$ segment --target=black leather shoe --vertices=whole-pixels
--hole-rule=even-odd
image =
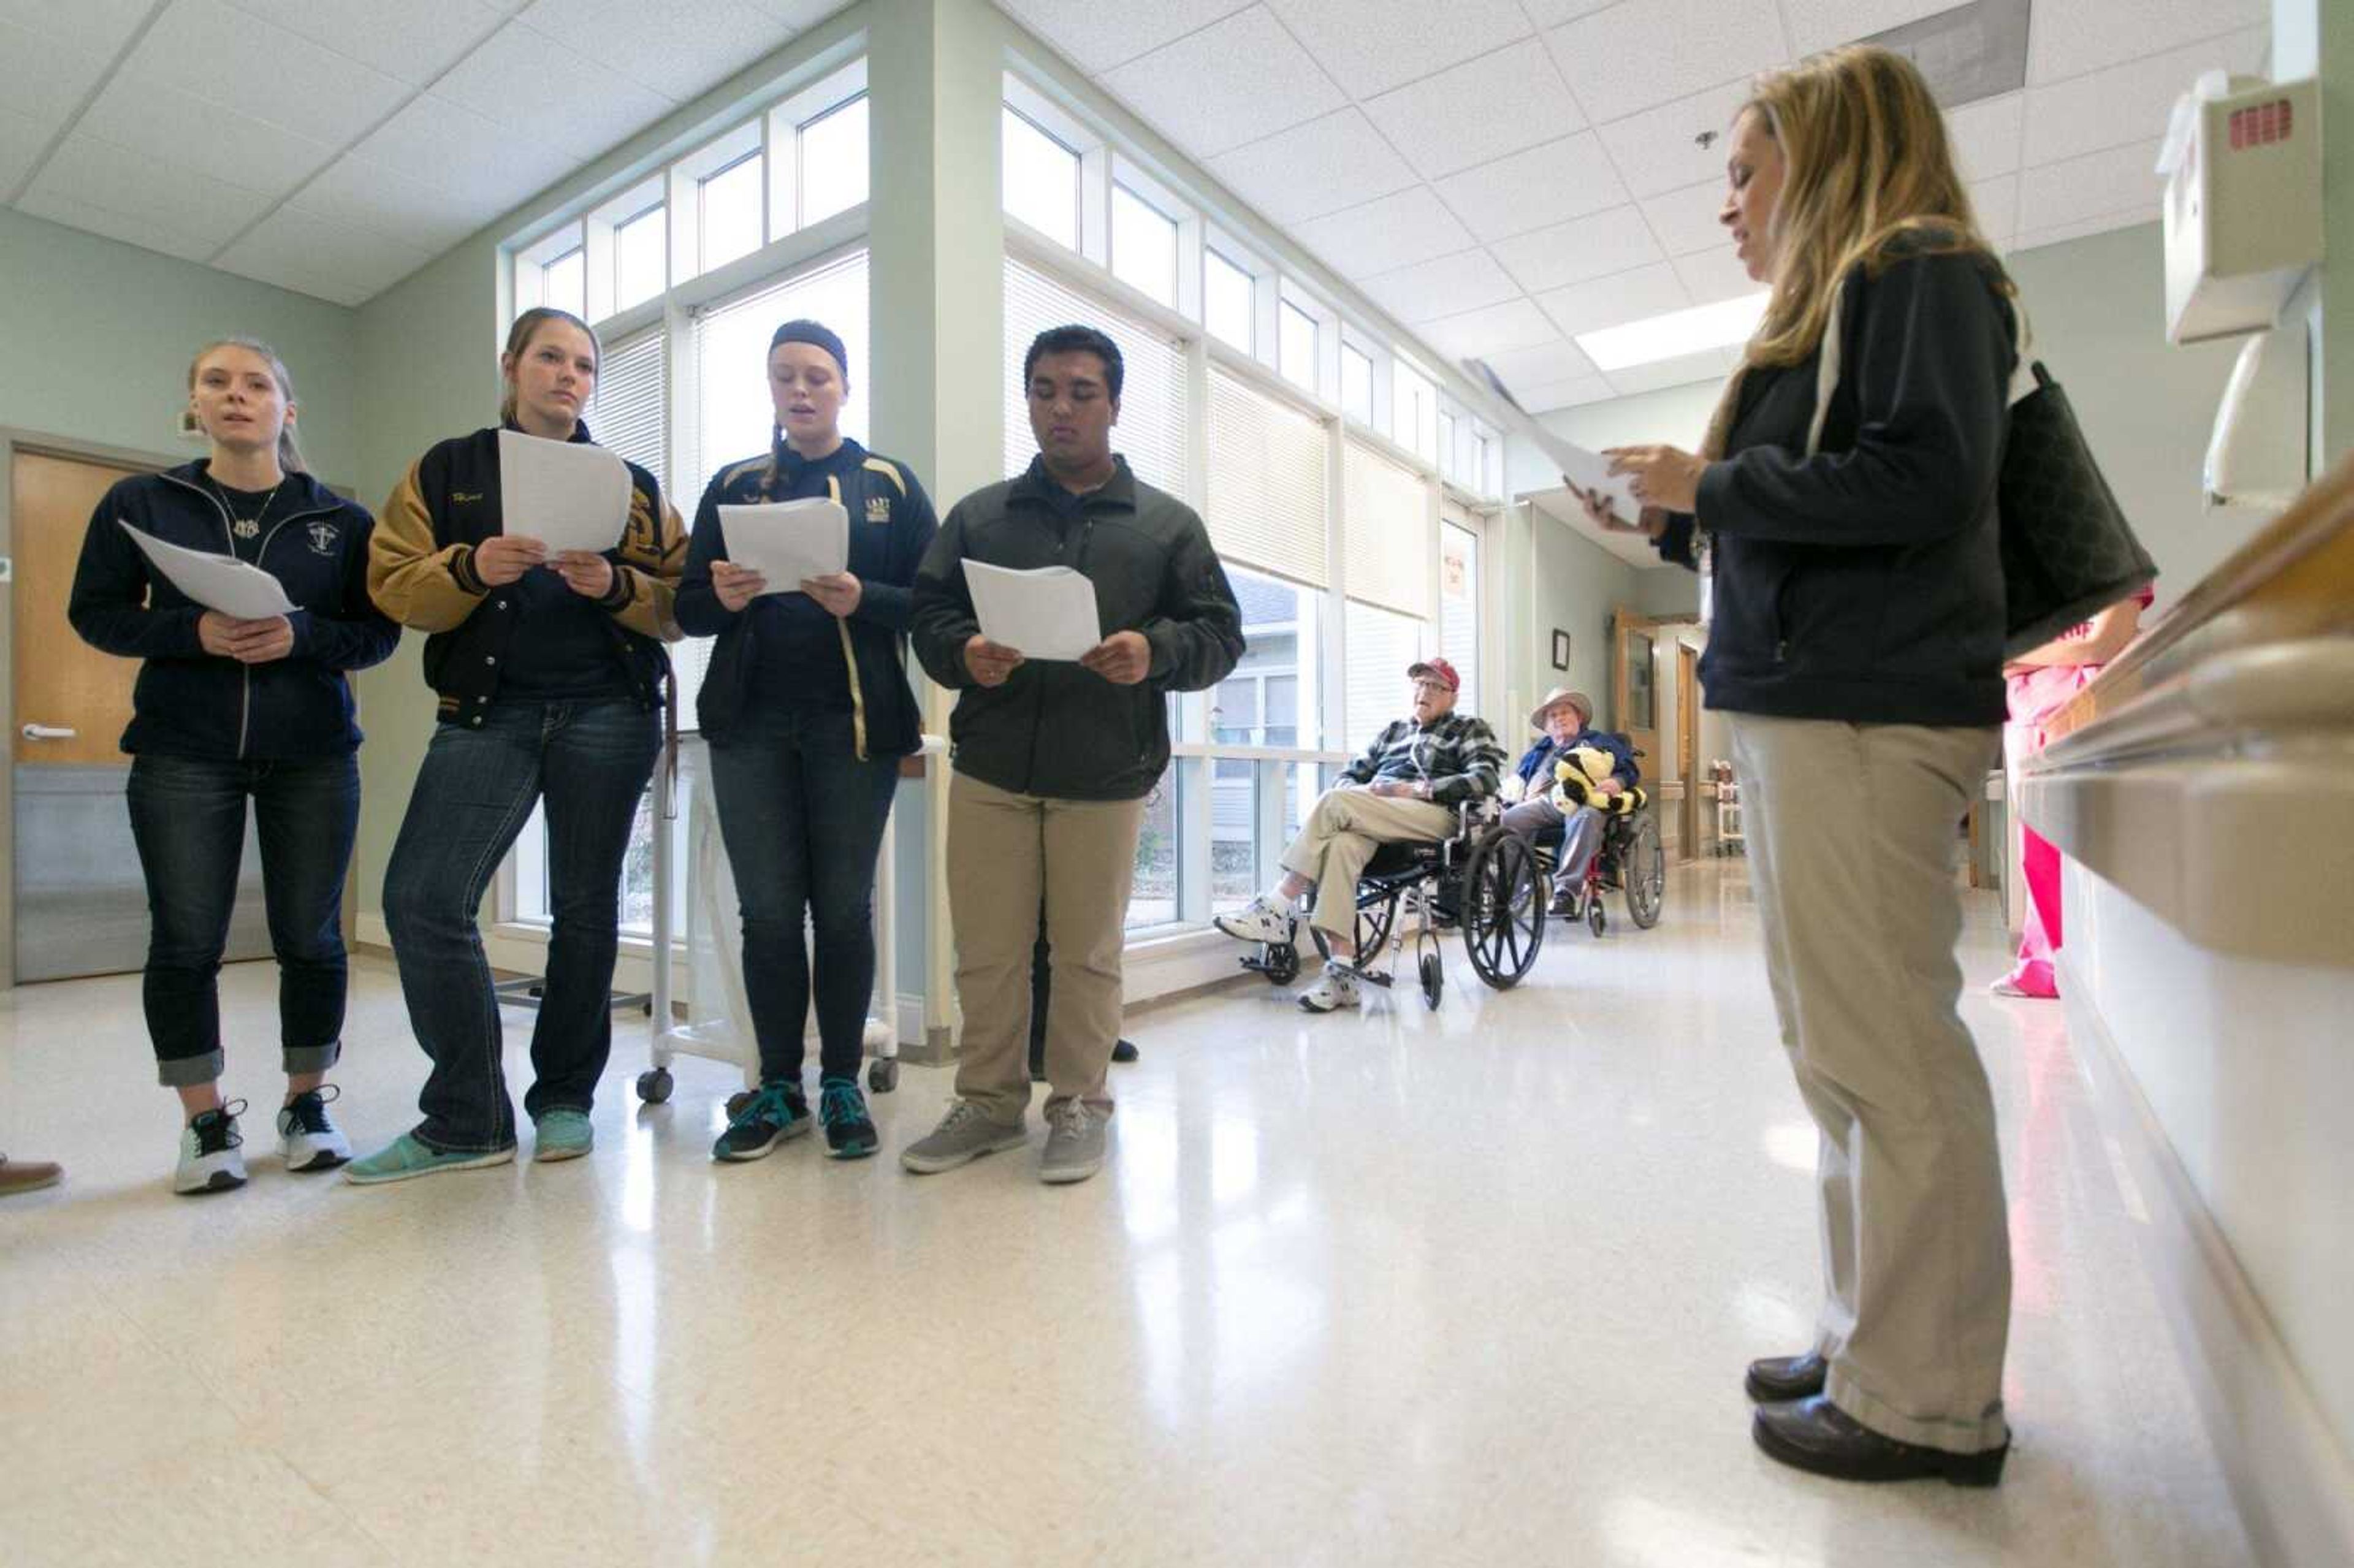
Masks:
[[[1131,1041],[1122,1038],[1117,1040],[1110,1059],[1117,1064],[1127,1065],[1138,1062],[1140,1054],[1137,1046]]]
[[[1793,1401],[1821,1393],[1827,1385],[1827,1361],[1818,1351],[1794,1356],[1763,1359],[1750,1362],[1745,1378],[1745,1389],[1751,1400],[1762,1403]]]
[[[1973,1454],[1959,1454],[1893,1439],[1862,1426],[1822,1395],[1760,1405],[1753,1414],[1753,1437],[1771,1458],[1797,1468],[1834,1478],[1861,1481],[1887,1481],[1942,1478],[1954,1486],[1989,1488],[1999,1484],[2009,1445]]]

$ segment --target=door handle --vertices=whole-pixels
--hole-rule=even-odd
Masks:
[[[41,740],[76,738],[79,732],[73,728],[27,723],[21,726],[21,734],[26,739]]]

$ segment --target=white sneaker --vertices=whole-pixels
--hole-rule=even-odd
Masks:
[[[200,1114],[183,1128],[174,1191],[184,1195],[233,1190],[248,1181],[240,1151],[242,1139],[236,1118],[247,1107],[241,1099]]]
[[[1334,960],[1328,960],[1323,973],[1315,985],[1299,994],[1297,1001],[1302,1009],[1311,1012],[1325,1013],[1345,1008],[1358,1008],[1362,1001],[1362,988],[1358,978],[1348,967]]]
[[[1214,916],[1214,927],[1227,936],[1244,941],[1257,943],[1278,943],[1292,940],[1294,922],[1289,915],[1278,909],[1269,898],[1261,894],[1240,910]]]
[[[332,1085],[300,1095],[276,1114],[279,1148],[286,1169],[293,1171],[327,1171],[349,1162],[353,1150],[343,1132],[332,1124],[324,1106],[340,1094]]]

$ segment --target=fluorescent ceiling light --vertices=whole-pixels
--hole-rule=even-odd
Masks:
[[[1612,372],[1747,342],[1762,318],[1770,292],[1765,291],[1577,335],[1575,342],[1600,371]]]

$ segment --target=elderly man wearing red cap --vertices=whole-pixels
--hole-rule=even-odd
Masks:
[[[1364,866],[1381,842],[1440,841],[1453,835],[1458,805],[1497,793],[1506,754],[1485,721],[1455,711],[1461,682],[1453,665],[1443,658],[1413,663],[1413,717],[1391,723],[1315,806],[1280,862],[1287,873],[1276,887],[1236,912],[1214,920],[1225,934],[1251,942],[1284,941],[1292,936],[1297,900],[1312,887],[1318,890],[1312,923],[1324,933],[1330,957],[1320,980],[1298,998],[1302,1009],[1319,1013],[1358,1005],[1361,1000],[1355,949],[1356,885]]]
[[[1557,765],[1567,759],[1587,779],[1589,793],[1611,797],[1636,784],[1639,773],[1628,744],[1618,736],[1592,727],[1593,703],[1585,694],[1557,687],[1551,691],[1530,715],[1531,727],[1541,733],[1504,785],[1504,796],[1515,802],[1501,819],[1503,828],[1531,841],[1560,834],[1563,848],[1556,863],[1552,913],[1576,917],[1586,866],[1602,842],[1602,814],[1596,807],[1564,796],[1556,779]]]

